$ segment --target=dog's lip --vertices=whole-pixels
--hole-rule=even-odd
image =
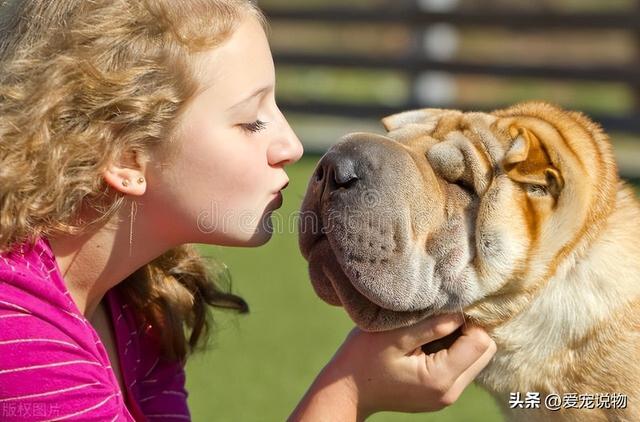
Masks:
[[[325,231],[325,226],[323,223],[319,213],[311,209],[303,209],[301,213],[302,216],[312,215],[314,218],[313,223],[308,223],[308,218],[301,218],[300,220],[298,236],[301,242],[300,245],[302,254],[307,260],[313,250],[324,240],[328,240],[327,234]]]
[[[312,232],[308,233],[304,232],[300,232],[301,238],[305,238],[310,239],[306,245],[301,243],[301,252],[303,256],[308,260],[311,253],[318,245],[322,240],[327,238],[326,234],[322,231],[323,229],[322,227],[316,232]],[[303,230],[302,228],[299,230]]]
[[[348,283],[354,294],[359,298],[360,304],[355,306],[354,304],[346,305],[341,296],[343,292],[341,293],[334,283],[340,283],[340,280],[333,280],[334,277],[325,272],[321,280],[316,280],[326,285],[332,290],[339,303],[332,303],[323,298],[324,301],[332,305],[343,307],[358,326],[365,331],[385,331],[407,326],[429,315],[430,311],[424,310],[404,312],[391,310],[377,304],[370,299],[364,294],[358,290],[344,270],[341,265],[336,262],[332,269],[339,272],[340,276],[345,278],[344,282]],[[315,246],[328,236],[324,235],[318,238],[313,244]],[[360,311],[367,308],[372,312],[365,317]],[[398,316],[397,318],[388,318],[392,314]],[[404,314],[407,317],[399,317]]]
[[[365,331],[375,332],[392,330],[410,325],[428,316],[429,312],[428,310],[405,312],[391,310],[381,306],[372,301],[365,295],[355,288],[349,277],[345,276],[357,295],[367,304],[363,307],[370,306],[373,310],[371,315],[364,319],[357,317],[359,309],[350,308],[342,303],[341,305],[347,312],[358,326]],[[390,322],[389,315],[396,315],[394,322]],[[330,281],[329,281],[335,292],[336,289]],[[336,291],[336,295],[340,298],[340,294]],[[418,317],[415,315],[423,315]]]
[[[319,233],[315,235],[313,241],[312,239],[311,248],[313,248],[322,240],[327,238],[326,234],[322,232],[322,228],[321,228]]]

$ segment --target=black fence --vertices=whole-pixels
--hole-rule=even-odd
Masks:
[[[626,85],[633,94],[634,104],[632,109],[623,113],[609,113],[585,111],[602,124],[608,131],[625,132],[640,136],[640,47],[636,44],[636,56],[631,63],[616,65],[591,64],[569,65],[525,65],[436,60],[425,56],[419,48],[399,57],[377,57],[373,54],[348,55],[329,52],[320,54],[274,52],[275,62],[280,65],[393,70],[407,73],[411,77],[426,71],[435,71],[458,75],[484,75],[515,78],[532,78],[558,81],[586,81],[613,82]],[[266,8],[265,12],[273,25],[283,22],[323,22],[329,26],[340,23],[358,23],[399,24],[418,31],[433,24],[446,23],[460,27],[469,26],[495,28],[510,28],[522,30],[551,30],[555,29],[584,31],[619,30],[627,32],[640,44],[640,1],[630,11],[574,13],[543,12],[485,12],[481,11],[473,12],[458,11],[436,12],[422,10],[410,2],[398,2],[395,7],[379,10],[346,7],[319,10],[273,9]],[[404,104],[392,106],[356,104],[326,101],[298,101],[291,99],[279,102],[284,111],[322,115],[376,118],[402,110],[432,106],[411,98]],[[496,104],[492,107],[451,104],[436,104],[440,107],[486,110],[503,107],[507,104]]]

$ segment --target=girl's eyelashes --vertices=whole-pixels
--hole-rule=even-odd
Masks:
[[[267,122],[264,122],[260,120],[256,120],[255,122],[249,123],[240,124],[241,127],[245,130],[249,132],[254,133],[258,132],[266,128],[266,126]]]

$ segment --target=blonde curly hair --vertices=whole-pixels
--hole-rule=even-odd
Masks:
[[[0,253],[24,241],[35,242],[38,237],[59,234],[80,234],[91,224],[105,221],[118,212],[125,202],[125,195],[110,188],[101,175],[108,164],[128,151],[144,154],[155,149],[171,150],[176,123],[181,112],[197,90],[195,71],[189,64],[190,55],[215,47],[227,39],[244,16],[250,13],[267,26],[261,12],[249,0],[9,0],[2,3],[0,16]],[[240,297],[224,291],[215,282],[221,273],[213,274],[205,259],[190,245],[183,245],[170,250],[138,270],[118,285],[145,320],[159,329],[162,349],[166,357],[181,360],[203,343],[211,324],[208,305],[248,312],[248,306]],[[86,206],[96,211],[99,219],[89,222],[80,221],[80,209]]]

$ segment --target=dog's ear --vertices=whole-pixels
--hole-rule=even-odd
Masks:
[[[381,119],[381,122],[391,138],[399,140],[409,139],[413,139],[419,136],[426,135],[430,135],[436,128],[441,117],[453,110],[430,108],[411,110],[387,116]]]
[[[553,164],[543,144],[533,131],[518,125],[513,125],[509,127],[509,134],[512,140],[512,144],[504,156],[502,164],[506,173],[512,180],[550,193],[553,197],[557,198],[564,186],[564,180],[560,172]]]
[[[452,111],[451,110],[432,108],[411,110],[398,113],[387,116],[380,120],[387,131],[392,131],[410,124],[414,124],[435,125],[442,115]]]

